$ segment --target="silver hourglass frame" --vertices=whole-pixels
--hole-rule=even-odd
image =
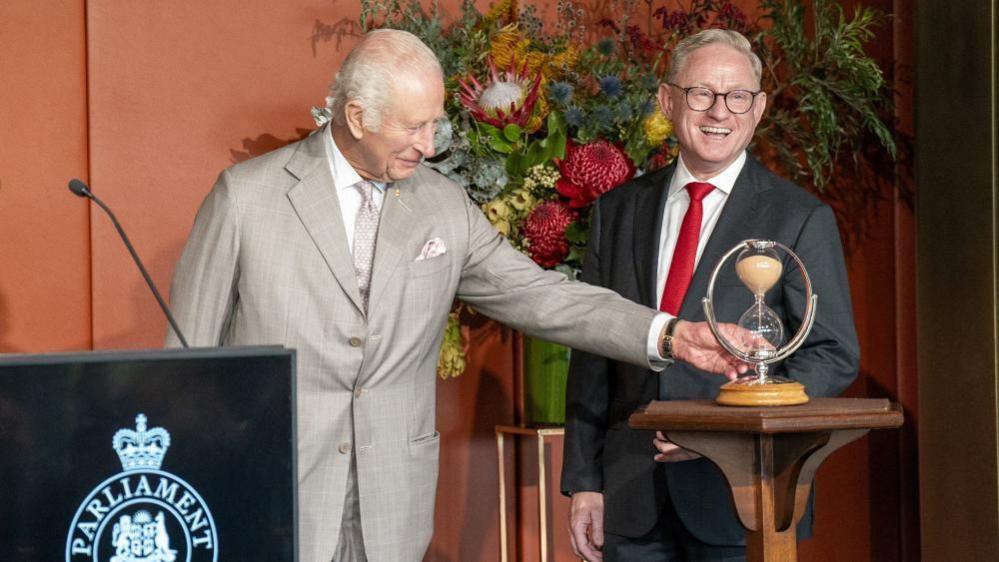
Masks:
[[[755,374],[742,377],[728,384],[749,385],[799,384],[782,377],[776,377],[769,374],[769,365],[785,359],[797,350],[804,342],[813,327],[818,296],[813,293],[811,280],[803,262],[794,251],[779,242],[756,239],[749,239],[741,242],[728,251],[719,261],[712,273],[708,284],[706,296],[702,300],[707,322],[715,338],[725,350],[742,361],[752,366]],[[785,344],[769,350],[757,350],[752,354],[740,349],[726,338],[720,331],[715,317],[713,303],[713,293],[716,280],[723,267],[734,254],[743,250],[763,250],[780,248],[796,262],[803,279],[805,290],[806,308],[802,323],[796,334]]]

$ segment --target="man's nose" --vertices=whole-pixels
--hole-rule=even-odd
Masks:
[[[720,120],[726,118],[730,113],[727,107],[724,95],[716,93],[714,103],[707,111],[711,117]]]
[[[432,157],[435,153],[434,141],[435,127],[433,126],[426,127],[417,140],[416,147],[419,152],[426,158]]]

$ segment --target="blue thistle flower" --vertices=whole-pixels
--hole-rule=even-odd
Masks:
[[[566,124],[571,127],[578,128],[582,126],[584,121],[584,115],[580,108],[573,106],[566,111],[565,116]]]
[[[555,102],[564,106],[571,102],[574,89],[572,85],[563,81],[552,82],[549,88],[549,97]]]
[[[615,49],[615,45],[613,40],[609,39],[602,39],[596,43],[596,49],[598,53],[604,56],[609,56],[613,53]]]
[[[608,106],[604,105],[600,105],[593,108],[591,115],[593,123],[594,122],[598,129],[609,130],[614,127],[614,111]]]
[[[622,93],[622,84],[620,78],[613,75],[609,75],[599,78],[599,85],[602,92],[609,97],[616,97]]]

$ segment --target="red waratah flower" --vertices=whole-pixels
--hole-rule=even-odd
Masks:
[[[578,214],[561,202],[555,201],[548,201],[537,206],[527,217],[522,227],[523,236],[528,240],[530,254],[533,260],[543,267],[550,268],[559,264],[569,254],[569,245],[565,235],[566,228],[578,218]]]
[[[569,199],[569,206],[573,208],[582,208],[591,204],[600,195],[618,186],[634,176],[636,169],[630,158],[617,146],[603,139],[599,139],[586,145],[579,145],[569,142],[566,158],[559,162],[560,177],[555,188],[563,196]]]

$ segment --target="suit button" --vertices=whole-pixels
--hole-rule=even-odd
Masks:
[[[351,337],[348,342],[351,347],[360,347],[361,343],[362,343],[360,339],[356,337]]]
[[[360,398],[363,392],[363,389],[359,387],[354,390],[354,397],[356,398]]]
[[[344,442],[339,445],[338,449],[340,453],[344,454],[348,454],[350,452],[351,448],[351,444],[348,442]]]

